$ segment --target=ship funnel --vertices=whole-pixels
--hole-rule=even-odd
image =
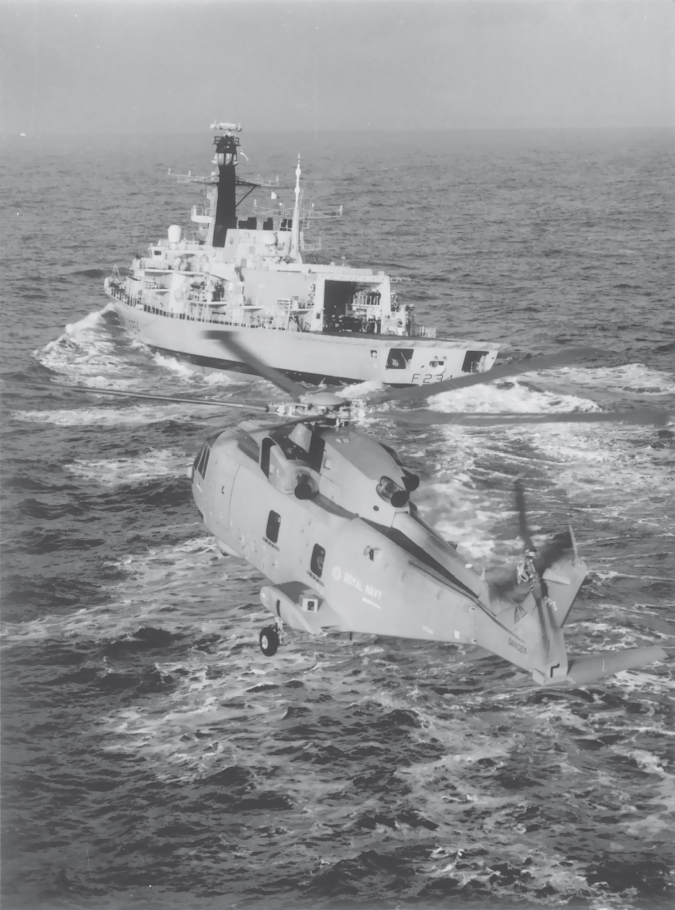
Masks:
[[[213,226],[212,246],[217,247],[224,247],[228,230],[237,227],[236,210],[236,182],[235,169],[237,162],[237,151],[239,144],[239,139],[230,132],[225,135],[214,137],[215,152],[214,161],[218,168],[217,196]]]

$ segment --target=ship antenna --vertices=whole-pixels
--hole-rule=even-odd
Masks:
[[[295,202],[293,215],[291,241],[290,257],[294,262],[299,260],[300,212],[300,177],[301,173],[300,162],[300,155],[298,155],[298,163],[296,169]]]

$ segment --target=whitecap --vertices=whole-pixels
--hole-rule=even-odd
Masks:
[[[154,352],[153,359],[155,364],[178,375],[189,379],[194,373],[194,368],[184,361],[176,357],[158,352]]]
[[[166,449],[161,450],[151,450],[138,457],[130,458],[91,460],[79,459],[64,466],[66,471],[80,478],[106,486],[114,486],[139,483],[149,479],[166,476],[183,476],[191,460],[185,454]]]
[[[50,342],[41,349],[33,352],[33,356],[45,367],[72,380],[99,378],[103,374],[113,374],[121,381],[129,380],[128,374],[130,366],[118,353],[118,348],[112,337],[104,315],[112,311],[112,305],[108,304],[100,310],[90,313],[75,323],[67,325],[63,334],[55,340]]]
[[[347,400],[358,399],[367,399],[374,394],[385,390],[385,386],[379,382],[372,380],[358,383],[350,384],[336,390],[335,394]]]
[[[675,393],[675,380],[672,373],[653,369],[643,364],[635,362],[615,367],[605,367],[584,369],[577,367],[568,367],[563,371],[565,378],[581,386],[630,395],[666,395]]]
[[[445,392],[432,396],[429,400],[429,408],[443,412],[461,411],[471,413],[511,412],[522,413],[555,413],[571,411],[591,412],[601,410],[593,400],[575,395],[567,395],[554,392],[536,390],[518,380],[508,380],[508,386],[499,383],[473,386],[466,389]]]

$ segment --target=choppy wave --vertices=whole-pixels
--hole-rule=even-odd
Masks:
[[[350,385],[335,392],[338,396],[347,399],[367,399],[375,393],[382,391],[385,387],[383,384],[375,381],[368,381]]]
[[[167,476],[177,476],[185,473],[191,460],[183,453],[165,449],[149,451],[143,455],[133,458],[93,460],[78,459],[64,466],[65,470],[80,478],[106,486],[115,486],[123,484],[134,484],[152,478]]]
[[[262,576],[242,559],[222,557],[193,505],[181,462],[212,429],[189,406],[79,398],[68,411],[60,390],[51,400],[30,386],[34,378],[163,394],[235,392],[246,400],[284,397],[263,380],[194,371],[127,338],[108,307],[81,319],[99,297],[97,268],[126,235],[132,247],[156,231],[147,227],[148,199],[158,200],[153,167],[165,154],[145,138],[125,163],[132,184],[114,177],[119,148],[88,156],[22,151],[21,169],[29,163],[35,192],[25,197],[25,230],[8,234],[4,280],[17,306],[7,312],[6,376],[18,379],[8,399],[17,416],[4,435],[3,564],[3,761],[6,786],[3,886],[13,907],[126,907],[132,904],[213,910],[224,902],[254,908],[404,907],[573,907],[585,910],[669,910],[673,893],[672,660],[574,689],[540,689],[525,672],[473,648],[366,636],[307,636],[290,630],[273,660],[261,655],[257,634],[270,619],[259,600]],[[327,246],[367,264],[389,262],[415,273],[400,295],[417,300],[420,319],[457,338],[498,339],[523,354],[607,341],[609,367],[556,369],[429,399],[435,410],[536,412],[673,405],[671,278],[664,267],[662,225],[671,158],[659,137],[590,137],[525,137],[426,135],[418,144],[371,138],[346,177],[340,136],[314,142],[325,190],[349,206],[350,218],[325,223]],[[673,641],[673,430],[600,424],[491,428],[436,426],[413,432],[389,419],[387,407],[357,422],[392,447],[423,480],[413,500],[475,567],[509,562],[522,553],[512,480],[522,474],[535,545],[571,523],[590,573],[565,627],[570,654]],[[49,250],[38,227],[43,197],[54,201],[65,222]],[[44,348],[45,323],[70,327]],[[347,398],[372,394],[374,383],[344,390]],[[542,207],[554,180],[562,205]],[[185,147],[196,161],[204,152],[201,140]],[[451,171],[454,202],[441,206]],[[589,248],[587,224],[598,213]],[[378,179],[397,167],[395,182]]]
[[[662,396],[675,394],[675,378],[672,373],[651,368],[641,363],[629,363],[615,367],[581,369],[573,367],[566,368],[562,372],[563,380],[566,379],[581,387],[594,391],[601,390],[639,398],[643,396]]]
[[[119,347],[112,338],[105,316],[113,311],[110,303],[100,310],[90,313],[75,323],[67,325],[64,333],[56,340],[48,343],[42,350],[34,351],[33,355],[43,366],[72,380],[78,380],[84,378],[99,378],[103,375],[114,377],[117,383],[126,381],[130,384],[134,380],[128,374],[134,370],[119,352]]]
[[[578,411],[591,412],[600,410],[598,404],[587,397],[533,389],[521,379],[471,387],[441,393],[429,399],[429,406],[432,410],[447,411],[487,412],[498,411],[521,413],[554,413],[570,411]]]
[[[165,596],[173,590],[184,593],[194,587],[204,590],[205,584],[202,577],[214,564],[221,579],[226,576],[213,538],[200,536],[175,545],[145,549],[137,556],[129,556],[120,561],[109,561],[110,567],[123,573],[122,580],[118,581],[112,590],[112,600],[92,607],[64,613],[49,615],[24,622],[4,624],[3,638],[7,644],[20,641],[33,642],[49,639],[78,639],[82,637],[98,640],[131,634],[140,625],[155,623],[159,626],[167,624]],[[172,629],[182,624],[178,604],[169,621]]]
[[[155,364],[182,377],[187,379],[194,375],[194,369],[187,363],[175,357],[157,352],[152,356]]]

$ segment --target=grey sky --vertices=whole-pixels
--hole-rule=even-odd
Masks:
[[[83,2],[5,0],[0,10],[2,68],[1,133],[109,131],[200,131],[214,118],[240,120],[250,129],[358,129],[492,127],[675,126],[675,3],[670,0],[519,0],[447,0],[411,0],[268,2],[264,0],[224,0],[213,2],[154,0],[90,0]]]

